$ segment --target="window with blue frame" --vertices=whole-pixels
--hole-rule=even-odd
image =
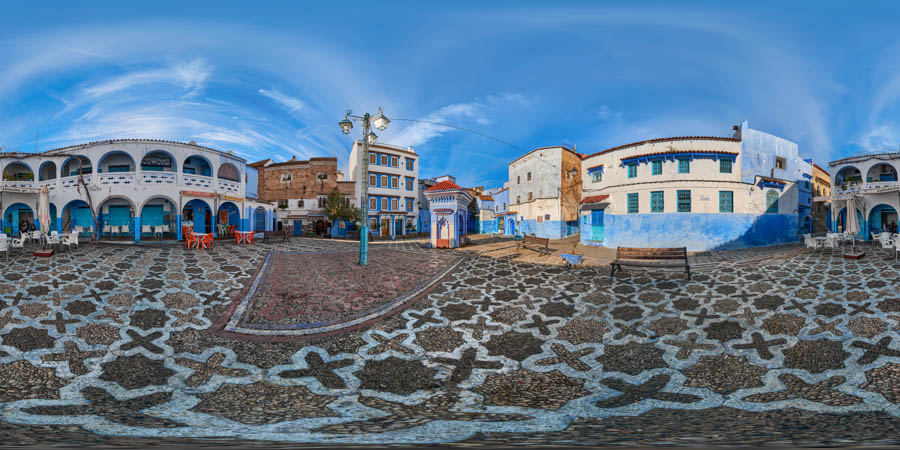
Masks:
[[[406,180],[406,189],[409,190],[413,190],[414,186],[414,179],[410,177],[407,177]]]
[[[677,212],[691,212],[691,190],[677,190]]]
[[[413,200],[411,199],[406,199],[406,211],[411,212],[413,209]]]
[[[369,202],[369,209],[372,210],[377,210],[378,208],[378,202],[377,198],[374,197],[370,197]]]
[[[591,176],[592,182],[601,182],[602,180],[602,172],[599,170],[595,170],[597,171],[591,172]]]
[[[778,213],[779,194],[775,189],[769,189],[766,194],[766,204],[767,206],[766,213]]]
[[[651,212],[655,212],[659,213],[664,212],[664,191],[654,191],[650,193],[650,206]]]
[[[690,173],[690,159],[685,158],[682,158],[678,159],[678,173],[687,174],[685,173]]]
[[[414,170],[414,159],[410,158],[406,158],[406,169],[411,171]]]
[[[719,213],[733,213],[733,191],[719,191]]]
[[[639,200],[638,193],[628,193],[627,196],[627,212],[630,214],[639,213]]]
[[[719,162],[719,166],[720,173],[732,173],[732,160],[728,159],[720,159]]]
[[[627,178],[635,178],[637,175],[637,164],[632,163],[627,165]]]
[[[651,162],[652,171],[652,175],[661,175],[662,173],[662,160],[656,160]]]

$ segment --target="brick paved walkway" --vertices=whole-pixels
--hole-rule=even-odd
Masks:
[[[867,440],[859,425],[875,420],[887,431],[900,426],[900,344],[896,335],[900,320],[900,264],[873,254],[858,262],[789,247],[709,256],[689,282],[680,275],[627,271],[612,281],[604,267],[586,266],[570,270],[506,257],[488,257],[483,250],[504,240],[466,248],[460,268],[415,305],[368,328],[301,342],[260,342],[215,336],[210,330],[271,251],[332,253],[356,251],[356,243],[295,238],[288,243],[236,247],[226,243],[209,252],[163,247],[86,246],[50,259],[13,257],[0,275],[0,418],[3,428],[45,426],[63,433],[91,432],[109,436],[184,438],[210,437],[329,443],[560,441],[615,442],[615,436],[651,443],[675,429],[696,429],[701,436],[755,437],[752,427],[736,432],[734,421],[765,421],[774,414],[799,424],[845,423],[821,439]],[[371,252],[461,253],[426,249],[415,241],[373,243]],[[771,440],[794,439],[789,429],[774,429]],[[806,443],[811,434],[798,431],[797,439]],[[872,432],[871,438],[885,441],[891,437]]]

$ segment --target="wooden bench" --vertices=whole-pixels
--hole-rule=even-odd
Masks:
[[[282,241],[288,241],[289,235],[288,230],[282,230],[280,231],[270,231],[264,232],[263,239],[263,243],[268,243],[270,237],[273,239],[280,237]]]
[[[529,236],[525,235],[522,240],[518,243],[517,248],[524,248],[536,251],[542,254],[547,253],[552,253],[552,251],[549,247],[549,238],[541,238],[533,236]]]
[[[655,268],[684,267],[688,280],[690,280],[690,269],[687,254],[686,247],[676,248],[639,248],[617,247],[617,253],[616,258],[611,264],[611,271],[610,276],[614,278],[616,270],[622,271],[622,265]]]

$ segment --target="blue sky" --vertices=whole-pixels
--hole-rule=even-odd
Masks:
[[[389,117],[443,122],[488,134],[525,149],[567,143],[586,153],[649,138],[688,135],[729,135],[731,126],[747,119],[751,127],[798,142],[801,153],[821,163],[856,151],[897,151],[900,137],[900,37],[896,33],[900,6],[897,2],[435,2],[341,2],[339,7],[321,7],[305,2],[211,2],[177,3],[91,2],[92,7],[50,2],[35,6],[3,1],[0,27],[0,145],[11,150],[34,151],[37,131],[41,150],[99,139],[135,137],[190,141],[232,151],[249,160],[337,156],[344,168],[352,141],[336,126],[346,109],[374,112],[381,105]],[[453,173],[463,185],[497,186],[507,179],[507,164],[522,151],[472,134],[396,119],[379,141],[414,148],[421,154],[420,177]]]

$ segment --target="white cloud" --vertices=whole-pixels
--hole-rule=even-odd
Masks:
[[[275,101],[281,105],[291,113],[297,112],[304,107],[304,103],[300,99],[286,95],[274,89],[270,90],[263,89],[259,89],[259,93]]]

